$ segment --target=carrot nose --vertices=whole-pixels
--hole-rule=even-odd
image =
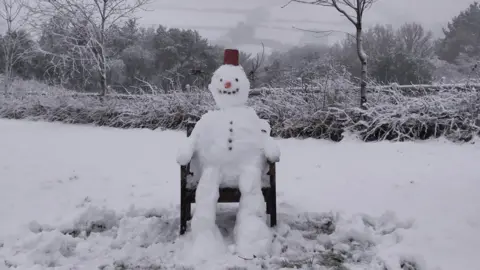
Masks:
[[[231,82],[227,81],[228,82],[225,82],[224,86],[227,90],[228,89],[231,87]]]

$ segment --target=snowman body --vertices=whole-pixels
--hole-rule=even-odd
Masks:
[[[246,107],[236,107],[232,108],[224,109],[209,112],[203,116],[199,123],[198,142],[196,152],[201,173],[201,168],[216,167],[220,170],[221,176],[221,186],[238,187],[238,179],[240,175],[244,170],[252,167],[259,168],[264,168],[266,160],[263,151],[263,139],[266,135],[265,129],[262,130],[261,122],[253,109]]]

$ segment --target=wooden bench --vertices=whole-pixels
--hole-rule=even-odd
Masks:
[[[182,235],[186,232],[187,226],[187,222],[192,219],[191,207],[192,203],[195,203],[195,199],[196,187],[188,184],[189,177],[193,177],[194,174],[191,170],[191,163],[180,167],[181,187],[181,195],[180,206],[181,210],[180,217],[180,235]],[[272,227],[276,226],[277,222],[276,195],[276,164],[268,162],[268,168],[267,173],[263,177],[267,177],[266,182],[269,184],[262,186],[262,191],[266,204],[266,213],[270,215],[270,226]],[[240,201],[241,193],[238,188],[220,187],[219,192],[219,196],[218,203],[237,203]],[[187,137],[190,136],[196,122],[187,122]]]

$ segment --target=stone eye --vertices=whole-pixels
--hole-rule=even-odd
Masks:
[[[220,82],[223,82],[223,80],[224,79],[220,78]]]
[[[237,77],[235,80],[237,83],[239,81]]]

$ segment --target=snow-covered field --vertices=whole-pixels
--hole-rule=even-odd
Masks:
[[[285,269],[302,266],[306,269],[387,269],[478,270],[478,255],[480,248],[480,145],[471,143],[460,145],[441,140],[422,142],[390,143],[364,143],[351,139],[336,143],[326,141],[289,139],[279,141],[283,157],[278,165],[278,183],[279,225],[274,230],[276,237],[272,256],[268,259],[244,260],[233,255],[226,255],[200,265],[194,269]],[[133,269],[190,269],[183,257],[183,249],[189,245],[189,234],[179,238],[179,169],[175,161],[175,153],[184,133],[171,131],[127,130],[35,122],[0,120],[0,268],[27,269]],[[226,237],[231,240],[236,205],[219,205],[217,221]]]

